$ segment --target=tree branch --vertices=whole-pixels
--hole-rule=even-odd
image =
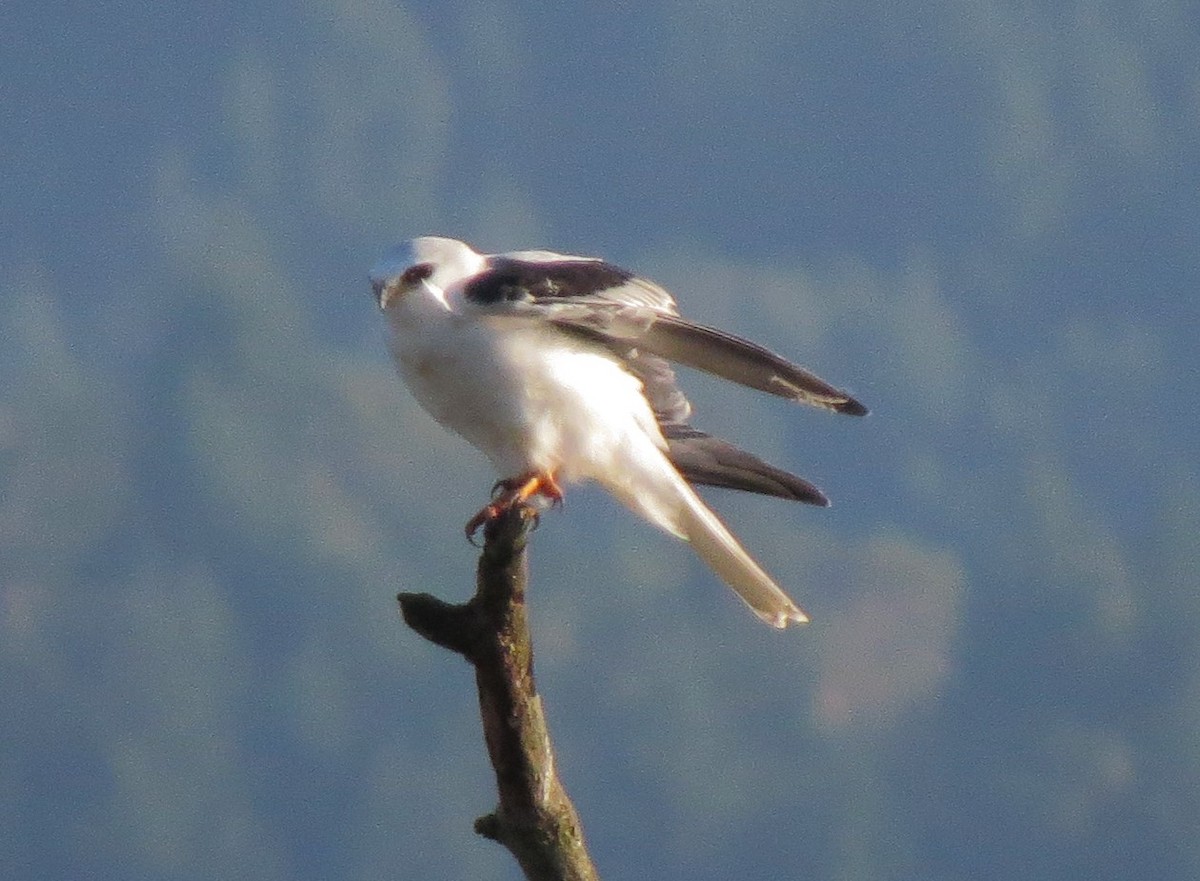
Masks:
[[[400,594],[398,599],[405,622],[424,638],[464,656],[474,666],[485,739],[497,780],[499,804],[494,812],[476,820],[475,832],[503,844],[515,856],[529,881],[598,881],[598,876],[586,850],[579,818],[556,773],[551,741],[533,676],[533,654],[525,603],[528,569],[525,550],[529,532],[537,517],[533,509],[519,504],[484,527],[485,544],[478,563],[476,595],[465,605],[450,604],[426,594]]]

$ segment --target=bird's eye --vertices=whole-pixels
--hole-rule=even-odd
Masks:
[[[406,287],[414,284],[431,276],[433,272],[433,267],[431,263],[418,263],[406,269],[401,276],[401,282]]]

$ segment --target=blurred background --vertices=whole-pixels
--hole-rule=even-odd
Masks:
[[[402,627],[393,600],[399,589],[466,598],[476,558],[460,532],[495,480],[480,456],[422,414],[394,376],[365,275],[391,242],[423,233],[453,234],[487,251],[536,247],[603,256],[667,285],[691,317],[760,340],[852,391],[875,411],[867,420],[840,419],[685,373],[698,423],[816,481],[835,501],[828,511],[712,491],[709,501],[815,619],[802,631],[769,632],[681,546],[585,486],[545,517],[531,547],[537,668],[564,774],[605,879],[1186,879],[1200,877],[1200,433],[1197,429],[1200,304],[1200,13],[1189,3],[562,2],[328,0],[155,4],[8,0],[0,17],[0,876],[16,879],[330,879],[519,877],[508,854],[470,829],[495,803],[468,667]]]

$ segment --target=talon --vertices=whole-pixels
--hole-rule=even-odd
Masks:
[[[503,510],[494,504],[489,504],[482,509],[468,521],[465,527],[466,538],[473,547],[482,547],[474,538],[482,526],[500,516]]]
[[[540,523],[540,512],[527,502],[535,496],[540,496],[550,501],[551,508],[561,506],[563,502],[563,493],[551,473],[543,472],[531,472],[517,477],[498,480],[493,486],[491,492],[491,501],[466,523],[465,531],[468,542],[477,548],[476,535],[481,527],[503,515],[515,505],[524,506],[532,518],[532,528],[536,529]]]

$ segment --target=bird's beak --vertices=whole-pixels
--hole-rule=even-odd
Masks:
[[[386,310],[392,298],[394,290],[394,286],[390,286],[386,281],[377,279],[372,279],[372,286],[378,306],[382,310]]]

